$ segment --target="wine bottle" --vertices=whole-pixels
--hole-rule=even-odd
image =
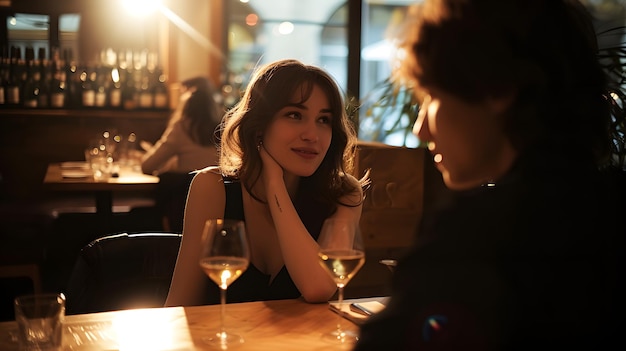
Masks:
[[[24,107],[29,108],[37,108],[39,91],[38,83],[39,85],[40,75],[38,69],[39,68],[35,60],[34,55],[34,49],[31,47],[27,47],[25,51],[25,61],[26,67],[25,71],[26,79],[24,80],[22,92],[22,102]]]
[[[122,101],[121,76],[119,67],[114,67],[111,71],[110,77],[111,81],[110,80],[111,85],[109,91],[109,106],[116,109],[122,107]]]
[[[106,80],[107,80],[107,68],[99,64],[95,69],[94,86],[94,90],[95,94],[94,99],[94,106],[99,108],[103,108],[107,106],[107,102],[108,88]]]
[[[154,90],[154,109],[167,109],[169,106],[168,95],[167,82],[167,78],[162,69],[158,68],[156,73],[157,81]]]
[[[135,110],[138,106],[138,90],[140,83],[140,76],[137,75],[138,71],[132,71],[128,70],[126,75],[127,77],[122,93],[122,102],[124,110]]]
[[[150,73],[145,67],[141,72],[141,81],[139,95],[139,107],[143,109],[151,109],[153,106],[154,93],[153,92],[153,86]]]
[[[80,76],[81,86],[82,106],[90,108],[95,106],[95,97],[96,93],[95,88],[95,82],[97,74],[93,66],[89,65],[81,70]]]
[[[61,60],[57,50],[52,59],[52,78],[50,84],[50,106],[53,108],[66,108],[66,86],[67,88],[66,75],[65,62]]]
[[[64,51],[64,69],[66,73],[66,84],[65,89],[66,95],[66,99],[65,103],[68,108],[79,108],[82,104],[81,82],[80,78],[81,72],[78,64],[74,59],[71,48]]]
[[[10,68],[10,60],[7,47],[3,45],[2,48],[2,53],[0,56],[0,107],[6,106],[6,89],[8,81],[9,74]]]
[[[39,87],[38,104],[37,102],[38,108],[49,108],[50,92],[49,88],[52,77],[51,66],[51,62],[46,56],[46,48],[38,48],[38,54],[39,68],[40,80],[38,85]]]
[[[12,46],[11,51],[8,81],[6,85],[6,101],[7,105],[14,106],[19,106],[21,103],[21,70],[22,68],[20,63],[21,59],[21,48]]]

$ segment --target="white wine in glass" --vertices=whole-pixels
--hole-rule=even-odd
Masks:
[[[210,337],[205,338],[206,342],[222,350],[226,350],[230,347],[245,342],[242,336],[226,331],[225,324],[226,293],[228,286],[244,273],[249,264],[249,251],[244,222],[239,220],[219,219],[208,219],[205,224],[202,238],[203,242],[202,253],[199,264],[208,277],[220,287],[221,301],[220,330]]]
[[[365,261],[364,247],[358,223],[346,220],[336,219],[327,219],[324,223],[318,240],[320,264],[326,269],[337,285],[338,289],[338,298],[339,312],[343,307],[343,289],[363,265]],[[340,313],[338,320],[336,329],[323,335],[323,339],[334,343],[345,344],[353,343],[357,340],[358,336],[355,332],[343,329],[341,324],[342,318]]]

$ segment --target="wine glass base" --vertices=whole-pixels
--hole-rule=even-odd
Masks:
[[[236,334],[223,332],[217,332],[216,334],[208,337],[203,338],[204,342],[217,348],[223,350],[234,348],[243,344],[244,340],[242,336]]]
[[[331,332],[322,335],[322,340],[334,344],[339,345],[343,344],[347,345],[351,345],[355,343],[358,339],[358,334],[352,331],[346,330],[335,330]]]

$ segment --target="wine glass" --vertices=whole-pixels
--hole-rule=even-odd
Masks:
[[[364,247],[358,223],[349,220],[328,218],[324,223],[318,241],[320,263],[331,276],[336,283],[338,288],[338,301],[339,311],[342,311],[343,305],[343,291],[345,286],[364,264],[365,260]],[[335,343],[345,344],[357,341],[357,333],[343,329],[341,324],[342,320],[341,314],[339,314],[336,329],[323,335],[323,339]]]
[[[202,253],[199,264],[208,277],[220,287],[221,303],[220,330],[213,335],[204,339],[208,343],[225,351],[230,346],[243,343],[244,339],[239,335],[226,331],[224,322],[225,316],[226,292],[229,285],[245,272],[249,264],[249,251],[244,222],[240,220],[220,219],[210,219],[205,222],[202,240]]]

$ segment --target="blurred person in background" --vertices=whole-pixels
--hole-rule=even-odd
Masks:
[[[164,231],[182,233],[184,211],[188,190],[194,174],[190,172],[212,165],[217,165],[219,159],[216,144],[216,136],[217,128],[221,121],[222,114],[214,96],[215,91],[210,81],[204,77],[195,77],[182,82],[180,101],[176,109],[172,114],[165,131],[157,142],[153,146],[144,141],[141,146],[147,151],[142,157],[141,168],[144,173],[151,174],[159,176],[160,180],[155,193],[156,207],[160,214]]]
[[[220,109],[214,98],[215,91],[210,81],[204,77],[196,77],[181,82],[181,98],[176,110],[172,113],[166,129],[158,141],[153,145],[142,141],[142,148],[147,150],[142,157],[141,166],[142,171],[147,174],[159,175],[167,172],[186,173],[219,163],[216,145],[215,133],[222,116]]]
[[[441,196],[434,215],[424,219],[414,247],[399,261],[394,273],[391,296],[385,309],[368,320],[360,329],[360,338],[353,350],[451,350],[624,349],[625,310],[624,239],[623,212],[615,195],[617,187],[600,168],[609,157],[610,98],[607,93],[607,77],[598,60],[596,38],[588,11],[576,0],[426,0],[411,7],[407,18],[396,77],[413,86],[421,104],[413,132],[427,145],[450,193]]]

